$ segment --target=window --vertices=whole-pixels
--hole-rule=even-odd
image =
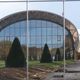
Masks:
[[[57,41],[61,41],[61,35],[58,35],[57,37]]]
[[[44,46],[45,42],[46,43],[51,46],[55,47],[59,46],[57,47],[61,47],[63,44],[63,27],[62,27],[59,25],[55,23],[49,21],[41,20],[29,20],[29,35],[30,39],[28,40],[30,40],[30,44],[33,45],[38,46],[36,45],[43,46]],[[21,43],[22,44],[26,44],[27,38],[26,39],[27,33],[26,29],[27,31],[26,21],[19,21],[21,22],[17,22],[8,26],[4,29],[1,31],[0,36],[2,36],[1,40],[5,38],[7,40],[11,40],[12,42],[15,36],[16,38],[16,36],[20,39]],[[69,33],[66,29],[66,34],[68,34]]]

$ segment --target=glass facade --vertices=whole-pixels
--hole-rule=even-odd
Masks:
[[[30,35],[30,49],[29,47],[30,51],[29,49],[30,59],[36,59],[34,60],[39,59],[40,59],[41,55],[41,54],[43,50],[44,45],[47,43],[49,48],[52,55],[53,56],[54,56],[56,49],[56,48],[60,48],[62,55],[63,53],[63,51],[64,47],[63,49],[64,45],[63,47],[64,43],[64,31],[62,26],[53,22],[44,20],[29,20],[29,31],[30,29],[29,33],[30,31],[29,37]],[[67,45],[65,46],[67,47],[71,47],[71,45],[69,46],[69,42],[71,42],[70,35],[67,29],[65,29],[65,35],[67,40],[66,41]]]
[[[43,49],[44,45],[47,43],[49,48],[52,54],[53,53],[54,53],[53,49],[60,48],[64,49],[63,48],[63,42],[64,44],[63,38],[64,34],[63,33],[63,27],[60,25],[49,21],[43,20],[29,20],[29,39],[30,37],[29,42],[29,55],[30,59],[39,59]],[[27,30],[26,21],[19,21],[21,22],[17,22],[8,26],[1,31],[0,34],[0,41],[2,44],[2,40],[4,42],[1,46],[1,52],[3,47],[6,49],[7,47],[9,51],[10,45],[8,44],[13,41],[15,37],[18,37],[20,41],[21,44],[25,47],[26,47],[27,41]],[[66,29],[65,32],[66,38],[69,37],[69,33]],[[8,51],[6,51],[5,52],[7,55]],[[25,51],[27,50],[25,49],[24,49]],[[68,42],[67,44],[69,44]],[[68,46],[69,48],[69,45]],[[4,54],[4,51],[3,52]]]
[[[33,45],[36,47],[37,46],[38,47],[42,46],[40,47],[44,47],[45,43],[47,43],[50,49],[51,48],[55,48],[59,47],[57,48],[63,47],[63,35],[64,37],[63,32],[63,27],[62,27],[59,25],[55,23],[49,21],[39,20],[30,20],[29,23],[29,28],[30,32],[29,30],[30,34],[30,46],[34,46]],[[68,31],[66,29],[66,37],[68,35]]]
[[[26,21],[20,21],[22,22],[17,22],[8,26],[1,31],[0,34],[0,42],[2,40],[6,40],[4,41],[8,40],[13,41],[15,37],[18,37],[21,43],[21,44],[25,44],[25,40],[26,36],[25,38],[26,34]]]
[[[26,27],[26,21],[19,21],[21,22],[17,22],[8,26],[7,26],[3,29],[1,30],[0,35],[0,54],[1,52],[0,56],[3,60],[3,55],[5,59],[6,58],[8,54],[12,43],[15,37],[18,37],[20,42],[22,46],[24,51],[26,51],[26,45],[24,45],[28,43],[27,42],[26,35],[27,37],[26,30],[27,30]],[[25,53],[26,55],[26,52]]]

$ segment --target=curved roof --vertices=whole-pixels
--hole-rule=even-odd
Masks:
[[[28,16],[29,20],[33,20],[35,19],[38,20],[36,19],[40,20],[38,19],[42,20],[46,20],[57,23],[58,24],[62,26],[63,26],[63,17],[52,13],[41,11],[29,11],[28,15],[29,14],[29,16]],[[7,26],[14,23],[20,21],[28,19],[27,18],[27,12],[26,11],[22,11],[22,12],[15,13],[7,16],[1,19],[0,22],[0,30],[1,30]],[[78,36],[79,38],[78,33],[76,28],[69,20],[65,19],[65,26],[67,30],[69,30],[73,38],[73,41],[76,43],[76,47],[78,44],[78,40],[79,40]]]

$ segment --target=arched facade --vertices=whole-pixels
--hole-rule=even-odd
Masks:
[[[30,54],[29,58],[32,59],[37,60],[35,59],[40,59],[40,56],[42,52],[43,48],[45,44],[46,43],[47,43],[52,54],[53,56],[55,52],[56,47],[57,48],[61,48],[60,49],[63,54],[63,48],[64,40],[63,35],[64,37],[63,28],[63,17],[60,16],[52,13],[41,11],[29,11],[29,17],[28,15],[29,22],[28,20],[29,24],[28,29],[27,26],[27,15],[26,11],[21,12],[17,13],[16,13],[3,18],[3,19],[0,20],[0,39],[1,37],[0,41],[3,42],[1,41],[5,40],[4,43],[6,43],[8,41],[13,41],[14,37],[18,37],[20,41],[23,46],[24,53],[26,50],[25,48],[27,44],[27,28],[29,31],[29,56]],[[77,50],[78,46],[79,39],[78,38],[78,33],[76,28],[71,22],[66,19],[65,22],[65,28],[66,26],[65,33],[65,39],[66,37],[65,41],[66,51],[68,50],[69,52],[73,53]],[[10,47],[9,46],[6,47],[9,47],[9,48],[5,48],[5,49],[9,49]],[[3,43],[2,46],[4,45]],[[2,53],[4,53],[3,51]]]

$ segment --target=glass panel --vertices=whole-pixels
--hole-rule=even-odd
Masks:
[[[15,32],[14,28],[15,30],[14,26],[15,27],[12,23],[12,25],[10,25],[10,30],[9,28],[10,35],[9,36],[13,37],[15,34]]]
[[[55,28],[57,27],[57,24],[56,23],[52,23],[52,27]]]
[[[42,21],[42,26],[43,28],[47,27],[47,22],[46,21]]]
[[[43,46],[46,42],[46,37],[42,37],[42,44]]]
[[[47,36],[47,44],[51,44],[53,42],[51,42],[52,40],[52,36]]]
[[[48,36],[52,35],[52,28],[47,28],[47,34]]]
[[[35,44],[35,37],[31,37],[30,40],[31,40],[30,44]]]
[[[57,35],[57,28],[52,27],[54,28],[52,28],[52,33],[53,35]]]
[[[24,35],[23,38],[21,35],[20,41],[21,39],[21,44],[22,44],[26,45],[27,43],[27,41]]]
[[[63,33],[64,31],[63,27],[59,26],[58,29],[58,35],[63,35],[64,37]]]
[[[61,35],[58,35],[57,38],[58,42],[61,41]]]
[[[45,36],[47,32],[46,33],[46,28],[42,28],[42,35],[44,35]]]
[[[42,27],[42,23],[41,20],[36,20],[36,27],[41,28]]]
[[[36,28],[31,28],[30,34],[32,35],[36,35]]]
[[[42,44],[41,39],[43,39],[39,36],[37,36],[36,39],[36,44],[40,44],[41,45]]]
[[[39,35],[37,36],[41,35],[41,28],[36,28],[36,35]]]
[[[31,28],[32,27],[36,27],[35,20],[31,20],[30,23]]]
[[[57,44],[57,36],[52,36],[52,44]]]
[[[48,28],[51,28],[53,23],[48,21],[47,22],[46,24]]]

